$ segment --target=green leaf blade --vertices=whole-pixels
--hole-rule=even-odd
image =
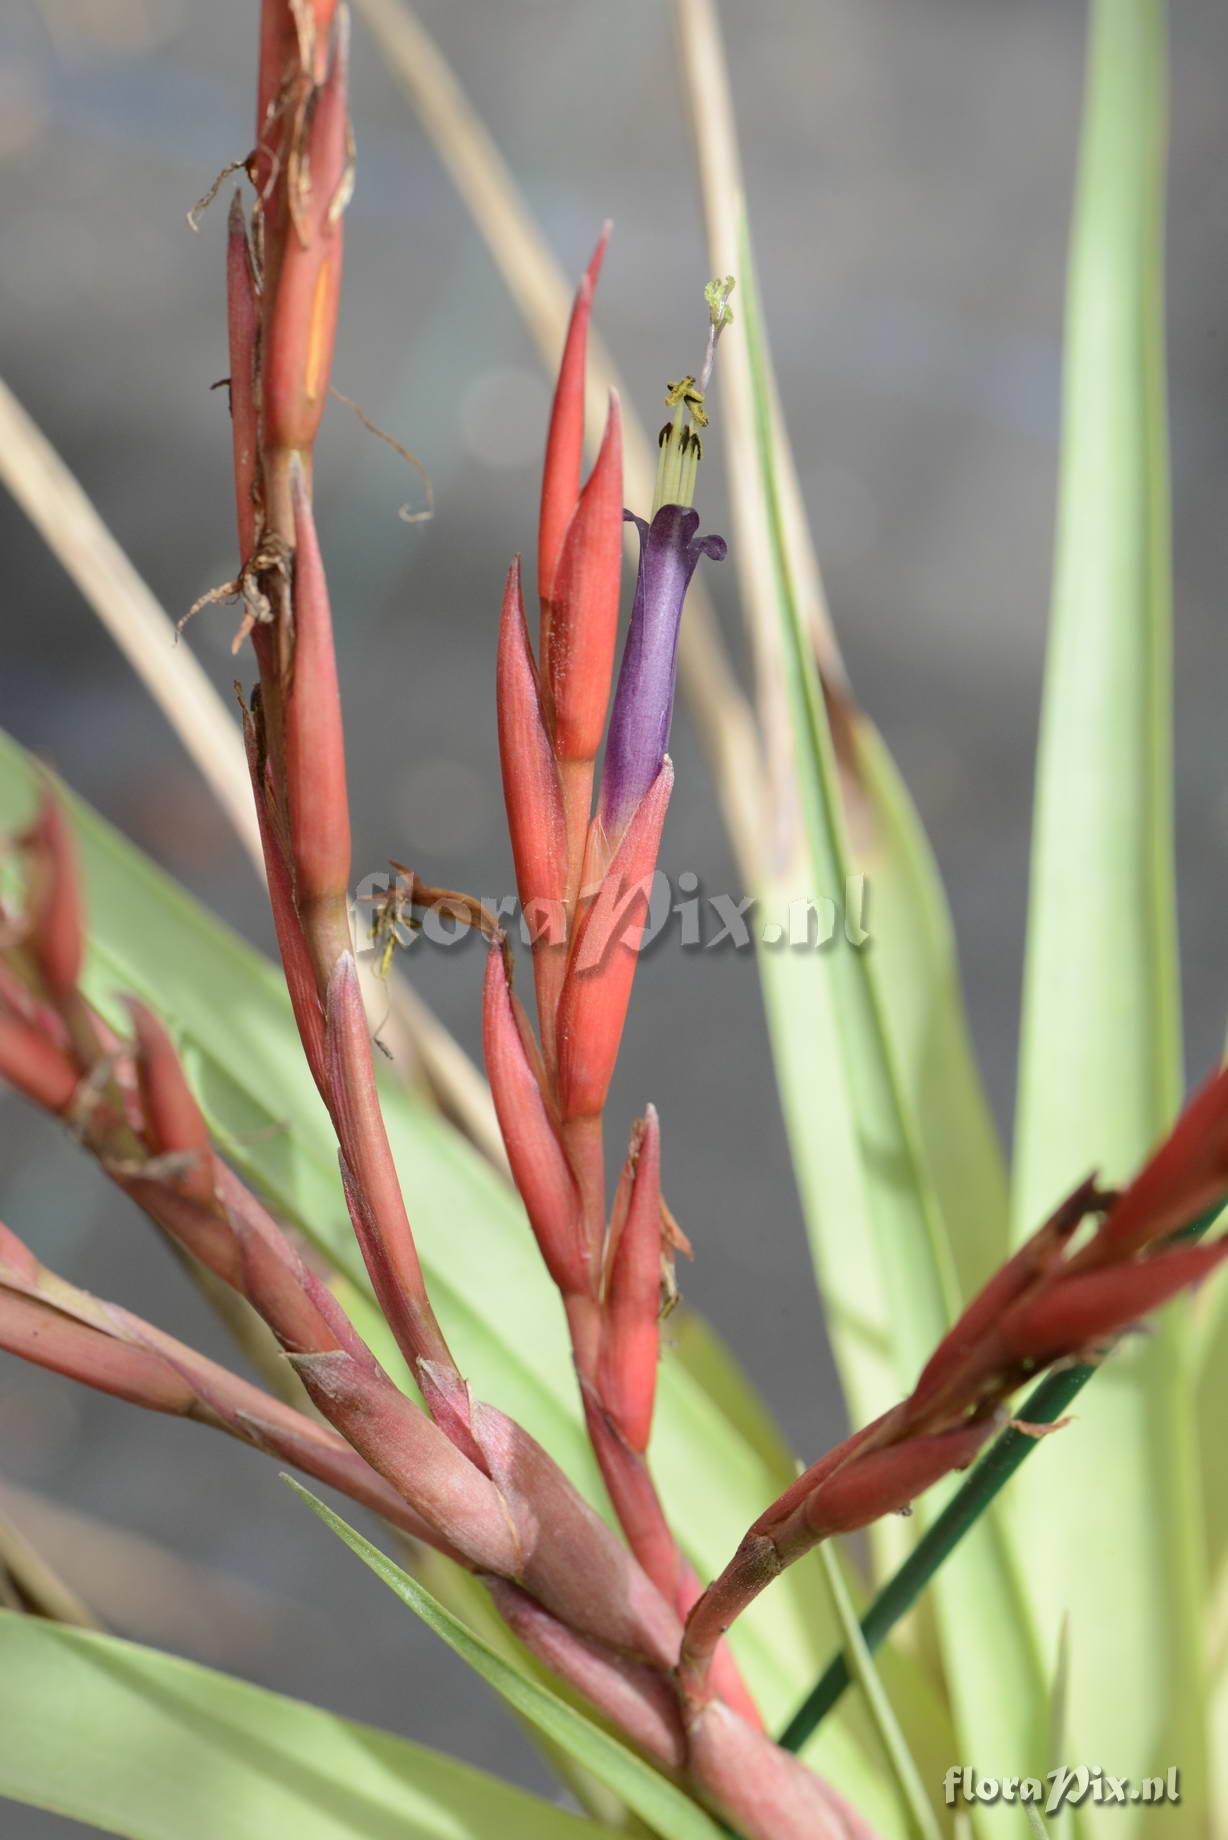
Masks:
[[[814,1244],[837,1353],[880,1411],[910,1389],[959,1306],[956,1261],[915,1110],[917,1064],[911,1085],[904,1071],[905,1037],[889,1025],[889,998],[908,976],[897,932],[894,985],[880,971],[878,941],[860,947],[836,940],[826,955],[791,969],[761,952],[771,1014],[774,983],[810,972],[812,990],[793,1010],[776,995],[778,1052],[788,1057],[781,1085],[802,1153],[799,1173],[812,1184]],[[1026,1773],[1039,1758],[1044,1674],[1015,1567],[996,1519],[988,1514],[976,1525],[935,1580],[934,1603],[943,1663],[960,1736],[988,1773]],[[755,400],[760,469],[774,541],[775,590],[801,803],[805,813],[811,890],[846,889],[851,860],[826,703],[810,641],[793,589],[773,457],[773,396],[749,234],[743,215],[739,251],[744,323]],[[910,825],[907,805],[880,755],[878,785],[897,838],[910,840],[897,885],[921,897],[932,943],[943,951],[944,914],[936,883]],[[899,1551],[898,1524],[873,1530],[880,1573]],[[958,1013],[948,1024],[949,1065],[971,1074]],[[949,1491],[935,1491],[919,1505],[918,1522],[926,1525]],[[983,1099],[968,1120],[973,1131],[989,1122]],[[865,1397],[853,1398],[859,1416],[871,1417]]]
[[[819,1549],[819,1557],[840,1626],[850,1671],[868,1707],[885,1756],[907,1808],[911,1827],[918,1840],[941,1840],[939,1827],[905,1738],[862,1632],[832,1543],[824,1542]]]
[[[293,1835],[295,1840],[491,1840],[595,1840],[611,1831],[422,1746],[177,1658],[109,1637],[0,1610],[0,1797],[46,1809],[132,1840],[259,1840]]]
[[[532,1678],[510,1666],[425,1589],[301,1485],[290,1484],[322,1521],[411,1609],[520,1715],[532,1723],[553,1743],[561,1746],[580,1764],[603,1781],[637,1814],[667,1840],[714,1840],[722,1831],[707,1813],[632,1751]]]
[[[1181,1097],[1181,1056],[1171,819],[1170,561],[1162,310],[1165,30],[1162,0],[1096,0],[1092,7],[1087,95],[1067,301],[1062,463],[1052,617],[1039,754],[1016,1142],[1015,1231],[1024,1236],[1072,1183],[1096,1167],[1110,1184],[1128,1176],[1169,1124]],[[1116,1770],[1142,1778],[1180,1756],[1187,1790],[1179,1820],[1197,1827],[1205,1801],[1205,1743],[1198,1681],[1201,1673],[1199,1511],[1185,1302],[1169,1309],[1147,1345],[1123,1349],[1044,1461],[1030,1466],[1007,1501],[1029,1596],[1051,1658],[1064,1611],[1070,1611],[1069,1732],[1080,1756],[1114,1755]],[[1138,1827],[1134,1811],[1115,1821],[1090,1810],[1088,1831],[1122,1835]],[[1166,1832],[1164,1812],[1152,1809],[1147,1832]]]

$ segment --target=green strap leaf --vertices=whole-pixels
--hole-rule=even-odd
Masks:
[[[884,999],[874,950],[851,946],[842,938],[809,961],[815,981],[829,985],[833,1064],[826,1086],[842,1083],[855,1138],[854,1149],[889,1309],[893,1352],[901,1380],[911,1382],[957,1307],[958,1293],[949,1244],[885,1019]],[[777,655],[789,715],[807,855],[801,892],[843,899],[855,864],[849,848],[834,745],[811,637],[800,614],[779,499],[773,440],[773,402],[753,252],[743,211],[739,239],[743,321],[754,395],[759,468],[766,500],[774,576],[774,596],[780,628]],[[815,1114],[827,1095],[811,1091],[807,1096]]]
[[[1219,1285],[1202,1290],[1192,1301],[1191,1322],[1194,1337],[1191,1358],[1195,1388],[1199,1475],[1201,1479],[1208,1616],[1214,1633],[1211,1666],[1216,1676],[1225,1677],[1225,1652],[1228,1646],[1228,1469],[1223,1452],[1223,1415],[1228,1386],[1228,1288]],[[1228,1800],[1223,1807],[1228,1820]]]
[[[707,1813],[625,1745],[546,1688],[510,1666],[424,1588],[302,1486],[291,1482],[292,1487],[335,1534],[410,1608],[520,1715],[614,1790],[624,1802],[666,1840],[716,1840],[722,1830]]]
[[[955,1261],[901,1061],[902,1040],[888,1025],[888,985],[881,971],[877,940],[858,948],[841,939],[820,956],[768,951],[760,955],[777,1053],[783,1056],[781,1085],[808,1196],[821,1284],[831,1312],[833,1343],[857,1383],[853,1411],[866,1418],[908,1391],[959,1306]],[[981,1767],[1004,1774],[1025,1770],[1038,1756],[1045,1679],[1012,1559],[993,1516],[978,1522],[936,1582],[934,1604],[956,1726]],[[809,853],[810,889],[844,891],[851,863],[831,729],[813,650],[794,588],[774,456],[772,389],[749,231],[742,215],[739,254],[742,309],[755,400],[759,469],[768,509],[781,658]],[[942,940],[941,902],[916,847],[908,880],[924,897],[934,939]],[[897,836],[910,830],[905,808],[880,755],[878,785],[892,802]],[[918,1523],[925,1524],[940,1509],[950,1487],[919,1503]],[[891,1552],[883,1538],[898,1522],[876,1528],[880,1574]],[[947,1042],[958,1059],[962,1039],[957,1023]]]
[[[1010,1236],[1006,1170],[996,1128],[970,1040],[949,908],[934,857],[914,805],[882,737],[867,716],[855,716],[852,735],[859,780],[868,808],[872,850],[864,864],[874,953],[883,990],[883,1010],[907,1101],[913,1114],[941,1212],[962,1298],[973,1296],[1006,1256]]]
[[[937,1208],[944,1230],[933,1229],[932,1257],[950,1309],[949,1253],[963,1282],[965,1242],[978,1277],[1006,1235],[1005,1182],[993,1127],[970,1052],[945,905],[920,823],[876,734],[850,699],[771,365],[742,200],[744,187],[731,82],[716,0],[674,0],[679,82],[688,98],[712,270],[736,269],[745,333],[726,334],[721,355],[720,418],[734,528],[734,557],[755,670],[762,762],[753,794],[765,807],[751,850],[738,832],[756,890],[786,908],[791,896],[819,898],[848,910],[846,884],[836,871],[853,866],[868,881],[873,943],[864,952],[876,1013],[867,1032],[855,996],[844,1001],[853,1035],[883,1037],[886,1082],[857,1072],[857,1041],[846,1049],[857,1127],[864,1127],[871,1200],[881,1207],[880,1189],[912,1185],[923,1215]],[[820,1160],[807,1141],[841,1074],[822,1012],[812,1032],[804,978],[791,979],[763,953],[770,1018],[803,1195],[828,1301],[834,1265],[824,1242],[851,1238],[842,1202],[852,1197],[844,1166],[824,1194]],[[891,1324],[882,1314],[884,1283],[859,1288],[859,1310],[846,1330],[843,1289],[837,1298],[836,1355],[855,1416],[862,1417],[892,1397]],[[872,1323],[878,1328],[881,1397],[868,1396],[875,1381]],[[815,1079],[806,1036],[822,1033]],[[853,853],[843,833],[841,807],[848,809]],[[837,938],[827,956],[848,956]],[[828,1144],[847,1126],[833,1122]],[[877,1092],[870,1116],[861,1101]],[[958,1123],[958,1151],[947,1126]]]
[[[133,1840],[419,1840],[596,1840],[614,1830],[563,1810],[430,1749],[148,1648],[6,1611],[0,1617],[0,1795]]]
[[[1021,1237],[1093,1166],[1112,1184],[1127,1176],[1169,1124],[1180,1100],[1181,1070],[1171,811],[1170,557],[1162,309],[1165,35],[1163,0],[1092,0],[1086,106],[1067,298],[1062,460],[1053,602],[1039,753],[1018,1105],[1014,1227]],[[1121,1352],[1044,1461],[1030,1465],[1008,1501],[1029,1594],[1049,1656],[1054,1655],[1063,1611],[1070,1612],[1069,1736],[1078,1756],[1114,1758],[1113,1770],[1142,1778],[1178,1758],[1183,1771],[1183,1831],[1199,1829],[1205,1804],[1205,1745],[1199,1701],[1200,1516],[1185,1328],[1189,1305],[1174,1305],[1148,1342]],[[1089,1831],[1127,1835],[1138,1825],[1134,1811],[1115,1818],[1089,1811]],[[1148,1834],[1164,1832],[1162,1811],[1150,1810]]]

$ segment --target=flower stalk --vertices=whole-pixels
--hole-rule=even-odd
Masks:
[[[1005,1400],[1044,1368],[1100,1360],[1123,1332],[1183,1290],[1208,1278],[1228,1253],[1228,1236],[1207,1244],[1173,1243],[1171,1235],[1228,1195],[1228,1069],[1207,1083],[1122,1195],[1101,1194],[1091,1179],[1081,1185],[981,1290],[931,1356],[909,1398],[817,1461],[752,1525],[731,1561],[690,1613],[678,1670],[685,1696],[698,1705],[712,1695],[711,1662],[721,1635],[772,1580],[820,1541],[907,1508],[915,1496],[952,1471],[966,1469],[1001,1422]],[[1079,1249],[1071,1244],[1090,1218],[1096,1222]]]
[[[0,1224],[0,1346],[28,1360],[144,1408],[208,1424],[296,1468],[377,1513],[410,1536],[464,1562],[352,1448],[339,1433],[235,1375],[117,1305],[100,1301],[50,1272],[14,1234]]]
[[[1021,1465],[1041,1447],[1046,1431],[1059,1427],[1072,1402],[1100,1369],[1101,1362],[1073,1362],[1051,1371],[1027,1397],[1014,1420],[997,1437],[909,1555],[876,1596],[859,1622],[862,1636],[871,1654],[882,1645],[898,1622],[908,1613],[943,1563]],[[778,1738],[782,1747],[799,1752],[851,1683],[849,1663],[843,1651],[836,1654]],[[1213,1208],[1184,1233],[1189,1239],[1198,1239],[1214,1225],[1220,1209]]]
[[[660,1192],[660,1124],[652,1107],[637,1126],[611,1215],[607,1216],[603,1113],[625,1022],[674,773],[666,751],[675,691],[677,642],[686,591],[701,556],[724,556],[720,537],[696,539],[698,516],[689,508],[707,415],[704,396],[732,282],[709,295],[710,327],[702,374],[669,387],[674,419],[663,432],[659,489],[673,495],[643,531],[637,590],[614,697],[595,812],[595,765],[610,699],[620,568],[621,494],[618,404],[613,397],[601,450],[587,484],[579,491],[587,331],[608,225],[579,287],[564,348],[548,432],[539,529],[540,673],[533,659],[523,613],[520,564],[509,571],[501,622],[497,695],[504,793],[522,908],[531,921],[541,1051],[511,990],[502,941],[489,955],[486,984],[486,1063],[510,1163],[537,1241],[563,1301],[590,1440],[617,1516],[638,1561],[681,1615],[700,1589],[667,1523],[647,1462],[659,1353],[662,1285],[680,1238]],[[720,1692],[756,1727],[760,1719],[731,1659],[723,1651],[716,1663]]]

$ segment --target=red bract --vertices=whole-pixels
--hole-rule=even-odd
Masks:
[[[577,922],[570,963],[559,1006],[558,1043],[560,1104],[565,1120],[600,1116],[618,1053],[646,918],[664,820],[673,784],[673,770],[668,758],[628,826],[620,848],[597,882],[594,894]],[[603,839],[591,836],[586,865],[601,861]]]
[[[564,348],[552,410],[543,473],[538,552],[541,699],[543,720],[558,764],[567,848],[566,896],[575,902],[591,806],[596,753],[601,743],[610,693],[619,606],[622,506],[621,421],[617,396],[611,391],[604,437],[589,480],[580,490],[585,415],[587,337],[593,294],[610,229],[607,223],[578,290]],[[545,1017],[547,1059],[553,1056]]]
[[[836,1792],[763,1734],[751,1728],[717,1700],[692,1713],[687,1724],[692,1763],[733,1818],[745,1840],[876,1840],[875,1833]]]
[[[306,454],[314,442],[327,394],[339,299],[342,262],[342,219],[353,182],[347,95],[349,33],[347,9],[317,3],[313,31],[295,35],[290,52],[290,75],[271,99],[272,148],[262,159],[270,172],[271,206],[266,205],[266,304],[262,363],[264,438],[270,448]]]
[[[556,754],[561,761],[593,762],[600,745],[609,701],[618,618],[623,514],[621,424],[618,397],[611,392],[605,433],[598,456],[566,532],[554,574],[549,623],[543,629],[541,661],[546,705]]]
[[[1203,1281],[1228,1253],[1228,1238],[1209,1245],[1183,1246],[1156,1253],[1140,1261],[1065,1276],[1063,1280],[1010,1310],[999,1331],[1003,1345],[1021,1360],[1037,1364],[1059,1358],[1073,1350],[1095,1350],[1156,1309],[1181,1290]]]
[[[251,179],[262,201],[277,196],[277,180],[284,165],[293,108],[309,90],[307,86],[322,75],[324,55],[338,0],[311,0],[297,9],[294,0],[261,0],[256,113],[256,149]]]
[[[612,226],[606,223],[576,294],[569,324],[552,407],[544,463],[539,524],[538,580],[542,606],[542,655],[548,652],[548,635],[557,566],[565,535],[579,499],[585,418],[587,338],[594,291]]]
[[[1095,1180],[1090,1178],[1076,1189],[983,1287],[927,1362],[913,1392],[916,1400],[928,1398],[964,1362],[984,1346],[985,1338],[993,1333],[1007,1308],[1028,1292],[1061,1259],[1063,1247],[1080,1224],[1101,1203]]]
[[[259,448],[258,352],[260,331],[260,306],[245,215],[240,194],[236,193],[228,216],[227,279],[228,331],[230,373],[228,382],[232,430],[233,466],[239,551],[244,563],[252,556],[256,544],[260,481]]]
[[[178,1182],[184,1194],[198,1200],[211,1201],[214,1193],[213,1156],[208,1128],[189,1087],[178,1056],[164,1026],[145,1005],[130,997],[126,1002],[134,1027],[136,1046],[135,1062],[148,1148],[154,1156],[178,1158]]]
[[[71,1057],[57,1041],[49,1038],[35,1026],[10,1010],[0,1000],[0,1077],[36,1104],[57,1114],[67,1111],[77,1091],[80,1075]]]
[[[75,989],[80,976],[84,952],[81,895],[75,859],[63,810],[48,787],[44,787],[37,817],[21,839],[27,864],[27,916],[29,945],[51,1000],[62,1000]]]
[[[324,1059],[324,1012],[315,970],[295,902],[291,876],[274,813],[269,768],[264,758],[262,736],[253,718],[245,713],[245,742],[267,878],[271,912],[288,993],[307,1062],[318,1087],[327,1104],[328,1093]]]
[[[511,1168],[545,1262],[556,1285],[565,1294],[589,1292],[593,1282],[591,1251],[584,1239],[578,1189],[530,1055],[527,1025],[509,986],[503,952],[496,944],[488,954],[484,1003],[484,1055],[492,1093]]]
[[[367,1027],[354,960],[347,954],[338,959],[330,981],[326,1010],[326,1063],[335,1124],[346,1178],[346,1195],[372,1282],[401,1348],[416,1376],[420,1361],[436,1362],[447,1368],[455,1367],[427,1297],[423,1276],[382,1117],[371,1058]]]
[[[566,838],[558,771],[543,716],[538,675],[532,656],[524,610],[521,565],[518,557],[509,568],[502,609],[497,664],[497,707],[502,773],[509,831],[521,902],[526,909],[539,904],[545,931],[549,931],[550,910],[556,907],[561,922],[567,882]]]
[[[652,1106],[634,1135],[625,1214],[619,1227],[616,1213],[609,1238],[599,1377],[600,1394],[619,1431],[635,1451],[646,1452],[652,1421],[660,1343],[659,1317],[662,1269],[662,1217],[659,1121]]]
[[[651,1667],[616,1654],[578,1634],[542,1607],[532,1596],[517,1587],[500,1582],[491,1588],[495,1603],[508,1626],[542,1662],[577,1685],[640,1749],[666,1769],[677,1771],[685,1765],[686,1746],[676,1693],[662,1675]]]
[[[502,781],[519,898],[532,936],[539,1022],[547,1065],[552,1067],[555,1055],[555,1018],[567,957],[569,874],[569,850],[559,770],[545,723],[538,679],[524,613],[520,561],[517,557],[508,573],[499,634],[496,691]]]
[[[860,1529],[888,1514],[902,1511],[941,1478],[970,1464],[996,1426],[991,1418],[981,1418],[934,1435],[914,1436],[889,1449],[875,1450],[867,1447],[810,1492],[802,1510],[803,1526],[785,1523],[773,1540],[785,1563],[813,1546],[816,1540]]]
[[[1112,1207],[1101,1233],[1072,1263],[1075,1270],[1122,1258],[1189,1222],[1224,1193],[1228,1183],[1228,1081],[1221,1072],[1208,1080],[1192,1100],[1175,1127]]]
[[[304,920],[310,910],[344,900],[349,881],[351,848],[344,742],[330,606],[308,490],[302,468],[295,461],[290,478],[295,540],[292,595],[294,643],[293,671],[285,691],[284,714],[285,788],[295,899]]]

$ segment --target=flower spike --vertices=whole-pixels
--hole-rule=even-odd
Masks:
[[[858,1528],[906,1504],[944,1475],[969,1464],[998,1423],[1007,1398],[1026,1380],[1057,1361],[1095,1359],[1117,1336],[1182,1290],[1203,1280],[1228,1254],[1228,1237],[1203,1246],[1174,1244],[1165,1237],[1228,1194],[1228,1073],[1225,1068],[1196,1097],[1164,1143],[1120,1198],[1102,1195],[1087,1181],[986,1285],[934,1351],[911,1395],[806,1470],[753,1525],[729,1564],[691,1612],[679,1667],[684,1692],[697,1705],[712,1695],[709,1671],[717,1642],[730,1623],[779,1572],[822,1539]],[[1072,1235],[1088,1212],[1105,1213],[1085,1247],[1073,1256],[1067,1250]]]
[[[0,1224],[0,1348],[148,1410],[190,1418],[217,1428],[294,1466],[374,1510],[412,1536],[456,1557],[436,1530],[410,1508],[355,1452],[340,1434],[235,1375],[122,1308],[73,1287],[41,1265],[17,1237]]]

